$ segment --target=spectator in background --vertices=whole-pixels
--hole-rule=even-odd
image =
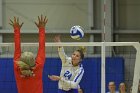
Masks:
[[[126,87],[125,83],[121,82],[123,83],[120,83],[119,88],[119,93],[126,93]]]
[[[109,81],[108,89],[109,87],[109,92],[106,93],[118,93],[120,92],[116,91],[116,87],[115,82],[111,81],[110,83]]]

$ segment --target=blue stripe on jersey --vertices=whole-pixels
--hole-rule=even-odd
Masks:
[[[83,67],[83,65],[81,64],[78,66]]]
[[[76,78],[74,81],[75,83],[79,77],[82,73],[84,69],[82,68],[80,73]]]

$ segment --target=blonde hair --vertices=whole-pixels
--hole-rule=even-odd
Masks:
[[[86,54],[86,48],[84,46],[80,46],[79,49],[80,50],[84,53],[82,54]]]
[[[17,64],[20,69],[21,75],[26,76],[33,76],[34,73],[33,72],[30,66],[27,64],[21,61],[17,61]]]
[[[31,67],[35,66],[35,61],[34,54],[31,52],[24,52],[21,54],[20,61],[21,61],[27,64]]]
[[[32,67],[36,66],[35,65],[35,61],[34,54],[31,52],[24,52],[21,54],[20,61],[17,62],[17,64],[21,71],[20,71],[23,76],[33,76],[33,72],[31,68]]]
[[[75,51],[78,51],[80,53],[81,57],[81,59],[84,59],[84,56],[86,52],[86,48],[84,46],[80,46],[78,50]]]

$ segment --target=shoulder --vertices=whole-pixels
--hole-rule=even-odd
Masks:
[[[77,70],[78,73],[80,74],[84,73],[84,68],[81,66],[79,66],[79,68]]]
[[[84,71],[83,65],[81,63],[79,66],[79,69]]]

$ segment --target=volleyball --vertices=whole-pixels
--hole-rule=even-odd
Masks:
[[[83,38],[84,36],[84,32],[82,27],[78,25],[74,25],[76,26],[72,26],[70,30],[70,34],[71,38],[76,39],[74,40],[79,40]]]

